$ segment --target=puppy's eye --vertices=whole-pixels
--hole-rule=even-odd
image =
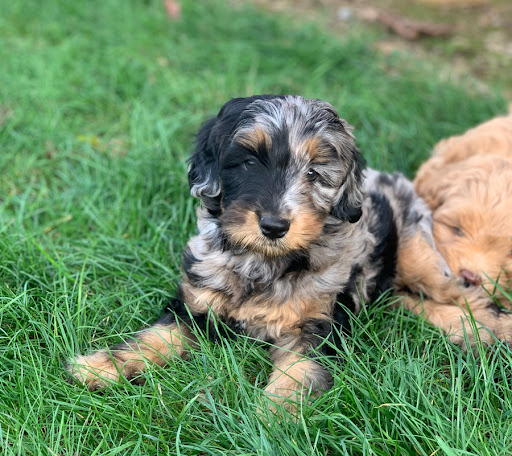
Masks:
[[[256,160],[251,158],[246,160],[243,162],[243,166],[246,170],[247,169],[256,165]]]
[[[464,237],[464,233],[459,227],[455,226],[453,227],[452,228],[452,233],[456,236],[460,237]]]
[[[306,175],[309,182],[314,182],[318,177],[318,173],[312,168],[311,168],[307,171]]]

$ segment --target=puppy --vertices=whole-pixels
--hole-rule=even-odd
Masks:
[[[122,376],[132,380],[144,371],[148,362],[164,365],[172,356],[183,356],[194,340],[193,326],[198,327],[215,339],[231,333],[243,333],[271,343],[270,355],[274,365],[266,391],[276,401],[291,397],[292,403],[308,391],[319,392],[331,387],[332,377],[317,360],[319,354],[334,355],[344,333],[349,330],[349,313],[355,313],[389,289],[406,289],[412,293],[422,293],[439,301],[450,299],[448,269],[434,247],[430,212],[425,204],[415,193],[411,182],[400,175],[387,175],[364,169],[364,161],[354,142],[351,128],[328,103],[294,96],[266,96],[233,99],[224,105],[217,116],[204,124],[198,134],[188,173],[191,193],[203,202],[197,213],[198,232],[186,245],[183,255],[183,275],[177,296],[160,319],[125,342],[75,359],[69,366],[70,373],[94,390]]]
[[[493,119],[474,128],[461,135],[443,140],[435,146],[432,157],[420,167],[414,182],[418,194],[424,198],[433,212],[433,229],[436,245],[452,272],[468,295],[467,303],[460,303],[460,307],[448,307],[428,301],[423,307],[416,307],[416,312],[424,311],[425,317],[448,333],[462,333],[461,317],[471,312],[477,323],[483,325],[498,338],[510,341],[512,337],[511,316],[487,297],[491,294],[495,295],[503,306],[511,307],[510,301],[504,298],[502,292],[510,288],[512,280],[512,220],[510,216],[512,209],[512,115]],[[494,342],[490,332],[480,331],[480,336],[488,343]]]

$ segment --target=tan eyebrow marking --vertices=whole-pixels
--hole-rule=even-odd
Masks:
[[[298,151],[300,153],[304,153],[308,156],[311,161],[322,163],[328,163],[333,160],[333,153],[330,147],[315,136],[307,137],[299,146]]]
[[[235,141],[241,145],[256,152],[258,152],[261,147],[264,147],[268,151],[272,146],[272,142],[271,138],[267,132],[261,128],[257,128],[251,129],[245,129],[240,131],[235,137]]]

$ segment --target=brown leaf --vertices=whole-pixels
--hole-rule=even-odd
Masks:
[[[453,27],[446,24],[438,24],[427,22],[413,20],[409,18],[392,14],[373,8],[367,8],[361,12],[361,17],[366,20],[380,23],[387,27],[391,31],[408,40],[416,40],[422,37],[429,36],[445,36],[453,33]]]

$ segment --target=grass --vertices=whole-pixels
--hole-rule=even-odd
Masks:
[[[183,18],[175,23],[166,18],[160,1],[44,2],[19,0],[3,3],[0,23],[0,343],[0,448],[5,455],[304,455],[508,455],[512,453],[511,351],[497,345],[484,358],[462,353],[432,327],[402,311],[386,310],[385,301],[354,320],[354,336],[347,338],[341,363],[324,360],[336,376],[334,388],[304,407],[297,423],[266,416],[262,391],[271,368],[263,346],[243,337],[217,346],[203,340],[187,361],[175,361],[169,368],[148,370],[144,387],[121,382],[104,394],[69,385],[62,365],[72,354],[113,343],[156,318],[179,282],[180,254],[188,237],[195,231],[195,202],[188,193],[186,162],[195,130],[230,97],[262,93],[292,93],[329,100],[356,129],[358,143],[371,166],[388,170],[398,169],[411,176],[435,142],[505,110],[505,102],[498,92],[478,93],[439,74],[446,74],[396,56],[385,58],[370,50],[374,32],[353,31],[342,40],[326,35],[313,24],[290,25],[285,16],[270,15],[236,4],[226,6],[221,2],[183,2]]]

